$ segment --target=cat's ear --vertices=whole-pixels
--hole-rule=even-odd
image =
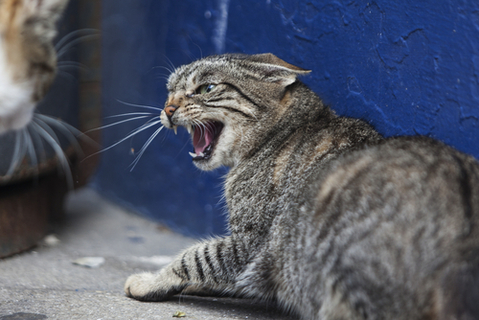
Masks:
[[[288,63],[274,55],[270,53],[263,54],[258,54],[250,56],[249,60],[258,64],[255,67],[259,68],[256,70],[260,71],[262,78],[267,81],[279,84],[285,87],[295,82],[298,75],[302,75],[307,74],[311,72],[311,70],[304,69],[293,65]]]

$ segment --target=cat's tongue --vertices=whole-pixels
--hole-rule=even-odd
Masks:
[[[198,155],[204,151],[208,145],[210,145],[214,138],[214,135],[209,129],[203,130],[196,129],[194,133],[193,140],[193,146],[196,154]]]

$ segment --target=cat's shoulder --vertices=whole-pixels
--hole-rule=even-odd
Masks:
[[[364,144],[361,148],[345,153],[330,165],[326,172],[325,176],[338,175],[339,171],[343,180],[347,176],[352,177],[366,173],[371,174],[373,171],[378,179],[389,179],[392,177],[405,178],[410,177],[413,172],[421,172],[425,173],[439,170],[441,169],[457,171],[466,170],[466,174],[479,173],[479,162],[473,156],[465,154],[446,144],[436,139],[424,136],[401,136],[383,139],[373,144]]]

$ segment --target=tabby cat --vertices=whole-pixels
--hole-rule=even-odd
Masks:
[[[382,138],[372,127],[360,120],[336,116],[313,92],[296,78],[308,71],[285,62],[271,54],[248,55],[228,54],[208,57],[179,68],[168,78],[169,95],[160,119],[167,128],[185,127],[191,134],[194,149],[192,162],[200,169],[211,170],[223,165],[231,167],[224,185],[231,235],[205,241],[186,250],[172,263],[157,273],[145,273],[129,276],[124,288],[128,296],[145,301],[162,301],[192,285],[235,292],[257,298],[274,299],[287,309],[293,310],[304,319],[422,319],[479,319],[479,164],[475,159],[432,139],[421,137]]]
[[[56,52],[51,42],[57,33],[55,25],[62,12],[68,0],[0,0],[0,134],[10,130],[23,129],[32,119],[35,106],[43,97],[54,79],[56,71]]]

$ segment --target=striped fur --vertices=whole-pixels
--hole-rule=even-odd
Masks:
[[[293,309],[302,319],[418,319],[479,319],[479,166],[476,160],[429,138],[411,137],[384,139],[368,125],[360,120],[338,117],[311,91],[298,80],[297,76],[308,72],[285,62],[270,54],[257,55],[225,55],[208,57],[179,68],[171,75],[168,83],[169,97],[161,117],[164,125],[169,128],[181,126],[191,129],[195,150],[193,161],[197,167],[208,171],[224,164],[231,167],[224,186],[229,213],[230,236],[205,241],[184,251],[173,263],[156,273],[146,273],[130,276],[125,285],[125,294],[138,300],[162,301],[192,285],[240,293],[247,296],[276,300],[287,309]],[[214,142],[209,150],[202,145],[203,137]],[[198,150],[206,153],[200,157]]]

